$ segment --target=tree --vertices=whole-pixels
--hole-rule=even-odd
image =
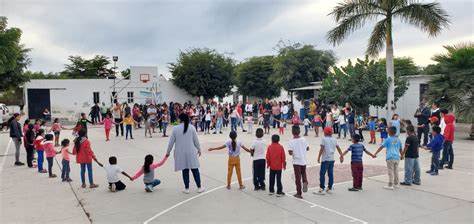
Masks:
[[[440,75],[433,78],[428,84],[429,88],[425,96],[432,102],[436,101],[440,103],[440,108],[446,108],[455,113],[458,118],[465,122],[471,123],[471,132],[470,137],[474,140],[474,95],[473,91],[474,85],[474,43],[465,43],[452,46],[443,46],[448,52],[445,54],[441,54],[435,55],[432,59],[439,63],[433,66],[437,69],[433,71]]]
[[[30,79],[66,79],[69,77],[59,74],[60,73],[55,73],[49,72],[51,73],[46,73],[46,74],[42,72],[25,71],[24,74],[26,76]]]
[[[397,76],[410,76],[417,75],[421,74],[421,68],[417,66],[414,62],[412,58],[408,57],[398,57],[394,58],[394,75]],[[386,62],[385,58],[380,60],[379,60],[377,64],[378,64],[384,68],[385,68],[386,64]]]
[[[91,59],[85,59],[80,56],[69,56],[68,61],[69,59],[70,63],[65,65],[65,70],[61,72],[61,74],[72,79],[86,79],[103,78],[107,77],[114,72],[106,67],[110,64],[110,60],[108,57],[101,55],[97,55]]]
[[[449,17],[446,12],[442,9],[439,3],[420,3],[414,0],[347,0],[337,5],[330,14],[334,17],[338,25],[327,33],[327,40],[334,45],[338,45],[351,33],[363,27],[366,22],[375,20],[382,17],[382,20],[377,21],[369,39],[366,54],[370,56],[377,56],[384,46],[386,47],[386,58],[387,60],[386,73],[389,84],[387,90],[387,117],[391,117],[394,112],[394,96],[395,92],[394,73],[394,59],[392,30],[393,20],[399,18],[404,22],[415,26],[433,37],[439,34],[443,28],[449,25]]]
[[[270,78],[273,74],[274,70],[273,65],[274,56],[263,56],[261,57],[253,57],[243,62],[236,66],[235,71],[236,76],[237,80],[237,85],[239,92],[248,96],[252,96],[262,98],[266,98],[270,99],[279,96],[281,91],[280,87],[272,80]]]
[[[124,79],[130,79],[131,70],[128,68],[126,69],[121,71],[120,74]]]
[[[291,44],[282,46],[280,41],[279,48],[279,52],[275,62],[275,71],[272,78],[278,86],[282,86],[286,90],[306,86],[310,84],[310,82],[322,81],[328,75],[330,67],[334,65],[336,61],[333,51],[319,50],[312,45]],[[309,92],[297,92],[297,98],[301,100],[311,98],[314,96]]]
[[[172,80],[175,85],[185,90],[192,96],[202,96],[206,99],[210,99],[216,97],[223,97],[229,94],[234,84],[233,70],[234,64],[232,59],[211,49],[203,48],[194,48],[180,53],[176,63],[169,63],[169,68],[172,75]]]
[[[335,67],[334,70],[327,78],[323,80],[322,87],[320,94],[321,99],[327,102],[334,102],[342,105],[346,102],[350,102],[358,109],[364,111],[368,111],[369,105],[383,107],[386,103],[386,88],[388,87],[389,83],[384,73],[385,69],[380,63],[370,59],[366,56],[365,60],[357,59],[357,62],[353,65],[349,59],[347,66]],[[407,81],[396,74],[395,79],[397,86],[395,90],[395,100],[396,100],[403,95],[407,88]]]
[[[6,91],[15,88],[27,81],[28,81],[28,77],[23,75],[23,70],[30,64],[30,60],[27,54],[30,50],[21,45],[20,42],[22,31],[17,28],[7,28],[7,17],[0,17],[0,92]]]

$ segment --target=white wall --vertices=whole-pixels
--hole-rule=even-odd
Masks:
[[[416,123],[416,119],[414,118],[414,114],[419,105],[420,101],[420,84],[427,84],[433,76],[429,75],[420,75],[416,76],[406,76],[409,84],[408,88],[403,96],[397,101],[396,105],[397,107],[395,111],[401,119],[408,119],[412,121],[412,123]],[[386,118],[386,112],[385,108],[379,108],[371,106],[369,109],[370,115],[375,116]]]

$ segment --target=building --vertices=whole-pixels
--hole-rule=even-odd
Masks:
[[[113,104],[113,95],[116,95],[117,101],[121,103],[125,102],[129,104],[143,104],[153,102],[159,103],[172,101],[176,102],[195,101],[196,99],[181,89],[177,87],[170,81],[158,74],[158,68],[151,66],[132,66],[130,69],[130,79],[44,79],[32,80],[24,85],[25,112],[30,119],[41,118],[45,107],[50,111],[53,118],[59,118],[73,121],[77,119],[79,113],[89,113],[90,109],[95,103],[104,104],[109,107]]]

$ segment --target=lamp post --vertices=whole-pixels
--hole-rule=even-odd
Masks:
[[[115,103],[116,98],[115,94],[116,96],[116,91],[115,87],[116,81],[116,63],[118,60],[118,56],[113,56],[112,58],[114,62],[114,66],[113,69],[114,73],[113,90],[113,100],[114,98],[113,102]]]

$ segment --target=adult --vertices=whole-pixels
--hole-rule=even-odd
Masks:
[[[287,103],[285,101],[282,108],[283,119],[282,117],[282,119],[285,123],[289,118],[289,107]]]
[[[198,193],[204,192],[205,190],[201,185],[201,180],[199,170],[200,165],[198,158],[201,154],[200,146],[195,127],[189,125],[189,118],[187,114],[182,113],[178,117],[179,125],[173,127],[172,132],[168,146],[167,152],[166,156],[168,157],[173,149],[173,145],[174,147],[175,171],[182,171],[182,176],[185,187],[182,193],[189,194],[189,172],[191,169],[196,184],[198,188]]]
[[[20,147],[22,143],[22,137],[23,137],[21,125],[19,122],[21,118],[20,114],[16,112],[13,116],[13,119],[9,122],[10,136],[15,146],[15,162],[14,164],[18,166],[22,166],[25,164],[19,161],[20,153]]]
[[[150,104],[148,108],[147,109],[148,121],[152,129],[152,133],[156,133],[155,129],[158,121],[157,114],[158,112],[154,104]]]
[[[273,128],[280,127],[280,123],[279,121],[281,118],[281,110],[279,105],[275,100],[272,107],[272,114],[274,119],[273,120]]]
[[[116,132],[116,135],[118,138],[119,134],[119,130],[120,128],[120,133],[122,137],[124,134],[124,127],[122,123],[121,123],[123,120],[123,111],[120,104],[117,102],[116,102],[114,107],[113,108],[112,114],[114,119]]]
[[[339,125],[336,123],[334,122],[338,119],[340,112],[340,110],[339,110],[337,105],[335,104],[336,105],[332,105],[331,111],[333,120],[334,121],[333,126],[334,134],[338,134],[339,132]]]
[[[417,120],[417,135],[419,143],[420,145],[421,143],[421,138],[423,134],[423,146],[426,146],[428,142],[429,124],[430,111],[423,101],[421,101],[419,107],[416,111],[414,116]]]
[[[431,114],[430,118],[435,117],[437,118],[437,121],[433,122],[434,125],[439,126],[440,126],[441,118],[440,110],[439,107],[439,103],[435,102],[433,102],[431,108]]]
[[[108,114],[108,109],[105,104],[106,103],[102,102],[102,106],[100,108],[101,118],[99,120],[101,121],[106,118],[107,112]]]
[[[51,119],[51,114],[50,112],[46,107],[43,112],[43,119],[46,121],[50,121]]]
[[[95,124],[99,122],[100,122],[100,106],[99,108],[98,103],[95,103],[93,107],[91,107],[91,111],[90,114],[93,124]]]
[[[309,105],[308,115],[308,119],[311,121],[313,121],[314,117],[315,116],[317,107],[315,101],[312,99],[311,98]]]

